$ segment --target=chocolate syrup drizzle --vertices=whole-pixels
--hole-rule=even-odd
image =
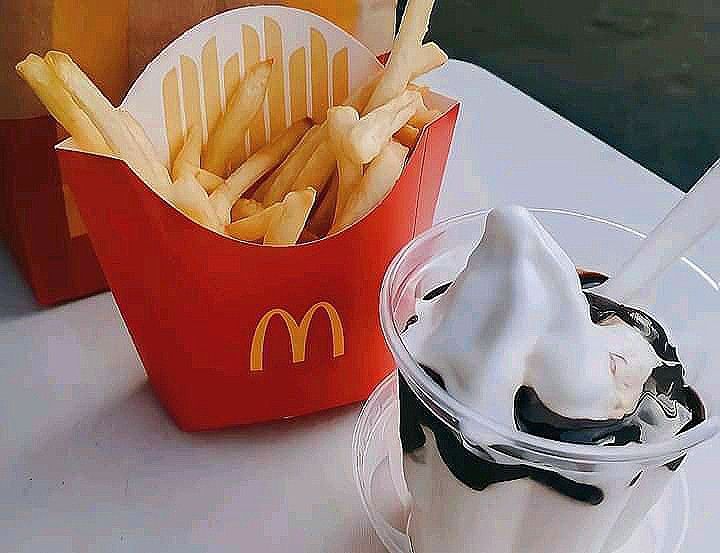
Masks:
[[[643,427],[651,423],[643,419],[643,402],[657,402],[667,420],[677,417],[680,406],[690,412],[691,418],[678,432],[684,432],[706,419],[704,407],[697,393],[684,383],[684,370],[679,361],[676,350],[669,342],[665,332],[656,320],[639,310],[619,304],[601,296],[585,291],[592,321],[600,325],[615,316],[637,329],[649,342],[662,362],[646,381],[641,399],[635,411],[620,419],[596,420],[566,418],[546,407],[532,388],[523,386],[518,389],[514,401],[516,426],[522,431],[545,438],[571,443],[617,446],[643,442]],[[488,452],[478,447],[473,453],[467,450],[456,433],[435,417],[414,395],[404,378],[399,375],[400,416],[400,435],[404,453],[411,453],[423,447],[426,440],[423,426],[433,432],[441,458],[455,477],[471,488],[480,491],[495,483],[529,478],[575,500],[594,505],[601,503],[604,497],[603,491],[598,487],[576,482],[554,472],[523,465],[505,465],[494,462]],[[608,278],[598,273],[581,272],[580,277],[583,288],[587,289],[602,283]],[[522,459],[522,453],[504,445],[490,445],[489,448]],[[423,299],[430,300],[446,292],[452,283],[447,283],[428,292]],[[421,366],[438,385],[445,388],[442,378],[429,367]],[[666,465],[669,470],[676,470],[683,461],[682,457]],[[419,321],[415,314],[407,321],[406,328]],[[641,476],[640,472],[628,485],[633,486]]]

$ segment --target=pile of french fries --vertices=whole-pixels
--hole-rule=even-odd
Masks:
[[[162,163],[140,124],[127,111],[115,108],[67,54],[51,50],[43,58],[32,53],[16,67],[51,114],[69,132],[78,146],[86,151],[119,156],[155,192],[197,223],[235,239],[272,245],[289,245],[315,240],[341,231],[369,213],[387,194],[401,175],[409,150],[415,143],[421,129],[440,114],[426,107],[423,96],[427,90],[412,83],[415,78],[447,62],[447,55],[434,43],[423,44],[434,0],[409,0],[386,67],[348,97],[342,105],[331,107],[322,123],[306,119],[297,122],[245,160],[237,159],[248,128],[265,101],[273,60],[269,59],[250,67],[228,101],[225,111],[203,145],[202,128],[188,128],[183,146],[168,168]]]

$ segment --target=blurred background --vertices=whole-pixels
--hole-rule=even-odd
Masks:
[[[437,0],[428,40],[435,40],[453,57],[480,65],[507,81],[680,188],[686,191],[720,154],[720,0],[551,0],[544,2],[529,0]],[[398,19],[407,1],[399,0]]]

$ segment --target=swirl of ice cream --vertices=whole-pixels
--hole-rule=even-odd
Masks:
[[[438,374],[451,395],[483,415],[510,425],[514,425],[513,398],[522,386],[531,388],[545,405],[554,412],[568,418],[597,420],[618,419],[634,410],[640,399],[644,385],[654,368],[662,364],[652,347],[638,330],[613,317],[599,324],[594,323],[573,262],[535,218],[524,208],[511,206],[495,209],[488,214],[483,240],[471,255],[464,270],[446,292],[417,305],[418,322],[409,326],[403,337],[415,359]]]

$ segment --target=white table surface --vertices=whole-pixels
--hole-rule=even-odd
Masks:
[[[351,472],[351,436],[359,405],[300,419],[193,436],[177,430],[154,399],[126,329],[109,293],[48,310],[38,310],[4,250],[0,250],[0,551],[44,553],[125,551],[144,552],[372,553],[384,551],[361,508]],[[536,207],[562,207],[611,218],[643,230],[651,228],[682,194],[669,184],[482,69],[455,60],[425,79],[437,90],[464,101],[437,215],[439,219],[471,210],[511,202]],[[692,512],[684,553],[714,551],[720,535],[720,484],[715,476],[720,456],[720,443],[699,450],[687,463]],[[715,232],[694,249],[693,258],[713,274],[720,274],[720,232]]]

